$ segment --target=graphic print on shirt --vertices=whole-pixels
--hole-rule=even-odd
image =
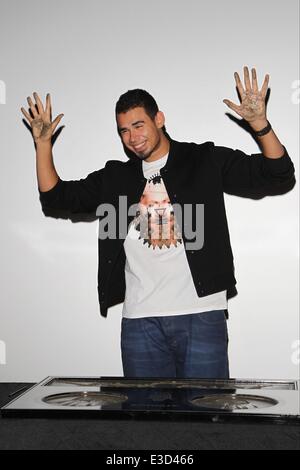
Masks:
[[[148,244],[148,247],[155,249],[157,246],[160,250],[164,247],[170,248],[173,244],[176,248],[178,243],[182,244],[182,236],[178,225],[175,218],[174,211],[170,202],[167,191],[160,173],[156,173],[149,178],[146,184],[137,209],[135,219],[131,222],[140,235],[138,239],[143,240],[144,245]]]

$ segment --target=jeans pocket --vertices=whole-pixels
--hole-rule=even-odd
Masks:
[[[197,315],[197,319],[204,324],[210,326],[219,326],[225,323],[226,323],[226,319],[225,310],[215,310],[206,312],[198,313]]]

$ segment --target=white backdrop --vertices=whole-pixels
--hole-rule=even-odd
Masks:
[[[36,90],[44,99],[47,92],[51,92],[54,117],[62,111],[65,115],[62,122],[65,126],[54,147],[54,156],[57,170],[62,179],[78,179],[101,167],[110,159],[126,160],[115,126],[114,107],[119,96],[128,89],[143,88],[152,93],[166,117],[166,129],[175,140],[202,142],[207,140],[251,153],[259,152],[256,142],[225,114],[229,110],[222,101],[226,97],[238,103],[233,74],[236,70],[242,75],[242,66],[256,67],[260,84],[265,74],[269,72],[271,93],[268,108],[268,117],[279,137],[288,150],[298,173],[299,143],[299,55],[298,0],[275,2],[271,0],[235,0],[202,2],[197,0],[112,0],[108,1],[40,0],[0,0],[0,64],[1,244],[0,381],[42,380],[46,375],[122,375],[120,348],[121,304],[110,309],[107,320],[100,317],[97,294],[97,223],[78,223],[45,217],[39,203],[35,170],[35,154],[31,137],[23,122],[20,107],[26,105],[26,97]],[[238,296],[229,301],[230,360],[232,377],[275,378],[297,378],[299,374],[298,242],[298,183],[293,190],[283,195],[254,200],[226,195],[226,206],[236,271]]]

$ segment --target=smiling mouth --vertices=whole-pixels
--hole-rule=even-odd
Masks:
[[[133,147],[135,148],[133,149],[137,150],[141,150],[144,146],[146,142],[143,142],[143,143]]]

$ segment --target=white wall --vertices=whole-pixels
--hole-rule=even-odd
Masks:
[[[54,116],[63,111],[65,128],[53,148],[57,169],[62,179],[77,179],[102,166],[109,159],[126,159],[115,128],[114,107],[119,96],[128,89],[143,88],[153,94],[166,116],[167,130],[175,140],[202,142],[207,140],[251,153],[260,151],[251,137],[225,115],[230,110],[221,102],[226,97],[238,103],[233,75],[234,71],[242,72],[243,65],[256,66],[260,83],[265,73],[269,73],[271,93],[268,109],[269,119],[293,159],[298,176],[299,163],[299,73],[298,0],[281,1],[265,0],[240,1],[236,0],[202,2],[197,0],[147,0],[74,1],[0,0],[0,84],[1,244],[0,381],[40,380],[49,375],[121,375],[120,338],[121,305],[111,308],[107,319],[100,318],[97,295],[97,222],[75,224],[70,221],[46,218],[41,210],[36,183],[34,150],[31,136],[23,124],[20,106],[26,106],[26,97],[36,90],[44,99],[47,92],[52,94]],[[227,213],[234,255],[239,295],[229,302],[231,376],[263,378],[297,378],[299,366],[298,271],[298,185],[285,195],[253,200],[226,195]]]

